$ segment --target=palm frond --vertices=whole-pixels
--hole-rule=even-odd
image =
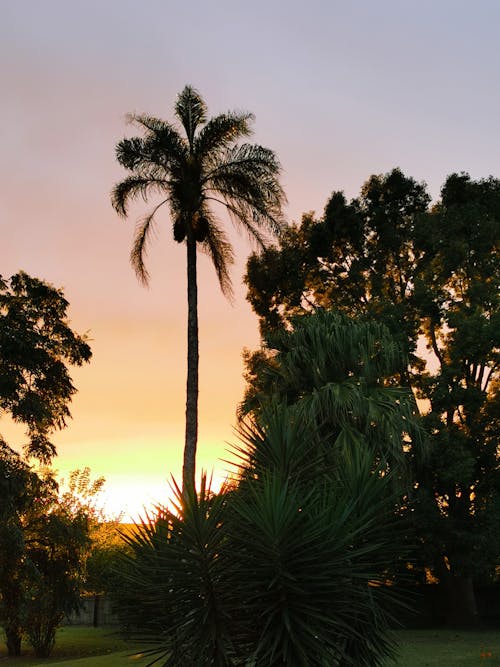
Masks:
[[[125,153],[125,159],[130,155],[129,160],[136,160],[129,168],[150,168],[154,165],[162,166],[167,172],[176,167],[185,160],[188,153],[188,147],[186,141],[172,124],[144,114],[130,115],[130,121],[147,130],[145,137],[126,139],[119,143],[120,151]]]
[[[134,137],[132,138],[124,138],[116,145],[116,157],[118,162],[124,167],[129,170],[135,170],[147,157],[148,152],[147,139],[140,137]]]
[[[151,236],[154,232],[154,217],[158,209],[163,205],[169,201],[165,199],[154,208],[152,212],[147,215],[137,223],[130,258],[131,263],[141,284],[147,285],[149,281],[149,273],[146,268],[145,263],[145,258],[147,254],[148,244],[150,240]]]
[[[307,489],[295,480],[285,480],[273,471],[267,471],[244,487],[231,499],[231,510],[236,514],[229,526],[229,548],[242,574],[239,583],[241,597],[246,600],[245,610],[246,630],[253,646],[255,665],[339,664],[368,667],[381,664],[391,652],[391,635],[388,622],[395,602],[390,587],[385,586],[384,573],[391,562],[401,554],[401,536],[395,529],[392,508],[394,496],[387,480],[372,474],[373,466],[366,452],[361,452],[351,460],[345,460],[344,475],[350,481],[342,484],[342,476],[331,480],[321,474]],[[375,590],[369,586],[373,581],[380,584]],[[363,498],[351,492],[360,488]]]
[[[148,176],[143,176],[135,175],[126,178],[115,185],[111,193],[111,198],[112,206],[122,218],[127,216],[127,206],[130,200],[133,200],[140,196],[146,202],[149,195],[165,192],[169,184],[168,180],[161,178],[155,178]]]
[[[328,443],[331,458],[344,448],[362,447],[376,453],[380,460],[400,471],[402,481],[406,482],[408,443],[425,451],[423,434],[417,425],[415,400],[410,390],[395,385],[391,380],[401,366],[402,353],[384,326],[375,322],[356,321],[334,312],[317,311],[313,316],[304,316],[294,320],[294,330],[281,330],[267,337],[266,346],[273,354],[269,363],[260,366],[260,386],[254,395],[251,410],[260,415],[259,400],[265,400],[270,394],[294,406],[298,420],[311,421]]]
[[[230,268],[234,262],[234,255],[232,247],[224,231],[220,229],[214,216],[205,208],[203,215],[208,223],[208,231],[205,240],[199,246],[203,252],[207,254],[211,259],[217,275],[222,293],[231,301],[233,296],[232,282],[230,276]]]
[[[223,158],[213,165],[207,175],[207,179],[214,178],[228,172],[238,173],[238,172],[262,176],[271,175],[275,178],[281,173],[281,166],[274,152],[257,144],[244,143],[239,145],[233,146],[228,148]]]
[[[190,147],[193,147],[194,137],[197,129],[199,125],[205,122],[207,109],[206,105],[199,92],[188,84],[178,96],[175,106],[175,113],[180,120],[185,130]]]
[[[117,158],[120,164],[135,173],[115,186],[111,194],[112,204],[119,214],[125,217],[128,212],[127,203],[140,196],[146,201],[151,194],[164,194],[168,196],[172,220],[192,220],[194,211],[200,215],[200,225],[208,222],[210,229],[197,228],[195,236],[201,250],[210,256],[214,264],[223,293],[231,299],[232,291],[229,269],[233,261],[233,251],[227,238],[205,204],[213,200],[224,206],[233,222],[247,232],[248,237],[264,249],[268,241],[267,233],[279,235],[286,224],[281,210],[286,198],[278,180],[280,165],[273,152],[260,146],[251,144],[235,145],[237,140],[250,134],[253,114],[245,112],[228,112],[217,116],[206,122],[207,108],[198,91],[188,85],[179,93],[175,106],[175,113],[186,132],[186,138],[171,124],[148,114],[130,114],[127,119],[144,130],[144,136],[124,139],[117,144]],[[131,259],[140,281],[147,284],[148,276],[144,263],[145,249],[152,219],[147,215],[137,226]],[[173,238],[180,240],[184,239],[183,229],[178,229]]]
[[[319,469],[326,473],[317,437],[317,432],[310,420],[277,399],[271,399],[261,406],[258,422],[253,416],[240,420],[236,431],[241,444],[235,444],[231,446],[240,479],[258,477],[270,471],[281,479],[295,480],[300,479],[307,485],[314,484]]]
[[[232,658],[235,651],[227,616],[234,603],[236,583],[233,578],[231,564],[225,549],[226,535],[224,530],[226,511],[226,497],[224,493],[213,494],[207,476],[203,472],[199,494],[188,488],[184,494],[174,480],[173,485],[177,507],[177,513],[161,508],[153,521],[143,522],[126,541],[134,553],[129,559],[127,573],[130,601],[126,597],[120,606],[123,620],[150,648],[140,652],[152,659],[149,666],[160,660],[162,665],[180,666],[190,664],[202,667],[216,664],[222,667],[234,666]]]
[[[232,145],[237,140],[241,137],[250,135],[252,131],[249,123],[255,119],[252,113],[241,113],[229,112],[210,119],[195,139],[194,148],[196,154],[200,160],[207,159],[212,162],[216,154]]]
[[[225,208],[236,227],[242,226],[247,234],[251,242],[257,245],[260,250],[266,248],[269,242],[269,235],[262,232],[260,228],[252,224],[254,218],[252,209],[248,206],[246,207],[240,202],[233,203],[224,199],[213,196],[205,196],[205,201],[213,201]]]
[[[158,133],[163,131],[165,127],[169,126],[169,123],[159,118],[143,113],[139,114],[135,113],[128,113],[126,116],[127,123],[132,124],[137,124],[147,129],[151,133],[156,135]]]
[[[249,233],[253,235],[252,229],[261,226],[269,228],[272,233],[279,235],[285,226],[285,222],[282,211],[286,198],[278,179],[281,168],[273,152],[258,145],[244,144],[227,150],[222,158],[204,175],[204,186],[209,197],[212,192],[221,197],[235,221],[242,224]]]

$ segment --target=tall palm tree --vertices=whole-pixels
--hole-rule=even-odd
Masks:
[[[111,196],[112,204],[120,216],[127,217],[129,201],[141,197],[146,201],[153,195],[160,197],[153,209],[138,223],[131,253],[131,261],[140,281],[147,285],[149,277],[145,264],[145,257],[158,209],[168,204],[175,242],[185,243],[187,252],[187,285],[188,307],[186,423],[183,469],[183,488],[195,488],[195,463],[198,427],[198,377],[197,248],[211,256],[223,294],[231,298],[232,292],[229,268],[233,261],[232,247],[213,209],[213,204],[220,204],[228,213],[233,222],[242,227],[260,247],[265,247],[267,231],[278,235],[285,225],[282,209],[286,199],[279,181],[280,165],[273,151],[258,145],[236,142],[251,133],[252,114],[229,112],[207,120],[207,107],[199,93],[189,85],[178,95],[174,112],[182,127],[181,131],[171,123],[143,114],[129,116],[130,120],[143,130],[143,136],[123,139],[116,146],[117,161],[132,174],[114,186]]]

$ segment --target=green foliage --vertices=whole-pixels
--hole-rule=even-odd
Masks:
[[[9,413],[15,422],[26,424],[29,441],[25,447],[27,456],[33,456],[47,464],[55,454],[55,448],[49,438],[51,432],[55,429],[64,427],[70,414],[68,404],[76,390],[71,381],[66,364],[80,365],[90,360],[91,352],[85,338],[76,334],[70,329],[67,319],[68,303],[60,290],[23,272],[19,272],[7,280],[0,277],[0,414]]]
[[[440,578],[490,576],[500,561],[500,536],[493,527],[500,521],[500,482],[498,445],[500,432],[499,356],[500,342],[500,292],[499,275],[500,181],[492,178],[474,181],[466,174],[449,175],[441,191],[441,199],[430,208],[425,186],[395,170],[385,175],[373,176],[363,185],[360,196],[348,202],[343,194],[334,191],[319,221],[308,215],[281,238],[279,246],[249,259],[247,273],[248,298],[260,320],[262,334],[296,326],[294,317],[324,309],[333,310],[383,323],[405,352],[408,360],[402,364],[394,377],[422,400],[423,423],[430,437],[430,452],[425,460],[412,456],[415,505],[413,509],[421,543],[421,566],[433,569]],[[246,357],[251,396],[269,387],[261,385],[268,376],[267,368],[276,364],[264,348]],[[303,386],[292,387],[294,394],[311,390],[311,369],[305,365]]]
[[[416,404],[411,391],[396,384],[399,371],[405,362],[404,354],[384,325],[368,320],[357,321],[339,313],[319,310],[313,315],[292,318],[291,328],[267,334],[262,347],[255,355],[246,356],[248,386],[245,398],[240,407],[240,414],[252,412],[259,415],[261,406],[266,406],[272,397],[295,407],[296,421],[306,423],[312,419],[314,426],[312,433],[318,431],[327,436],[328,450],[321,455],[324,459],[334,461],[339,450],[356,446],[368,446],[380,463],[403,471],[409,450],[423,446],[421,434],[416,424]]]
[[[128,633],[133,629],[149,641],[159,643],[159,648],[150,650],[152,654],[165,659],[164,665],[231,665],[231,647],[230,624],[228,599],[238,594],[234,588],[233,572],[224,543],[226,539],[225,522],[225,495],[213,495],[203,475],[199,495],[175,487],[179,504],[173,511],[160,507],[154,519],[148,516],[132,535],[123,535],[132,553],[125,561],[126,577],[118,594],[118,609]]]
[[[274,470],[255,476],[243,475],[239,488],[227,488],[214,497],[204,480],[198,499],[191,497],[187,504],[178,489],[179,511],[159,510],[153,522],[148,519],[127,539],[133,554],[127,562],[128,576],[119,599],[123,625],[143,638],[145,644],[157,643],[149,653],[163,665],[312,665],[380,665],[393,650],[394,642],[389,626],[401,601],[385,580],[402,553],[402,525],[395,520],[392,479],[373,473],[373,461],[362,449],[341,461],[342,475],[323,475],[316,485],[306,485],[302,479],[286,480]],[[270,441],[279,441],[270,430]],[[289,419],[286,410],[281,419]]]
[[[0,439],[0,624],[4,631],[9,655],[16,655],[20,654],[23,625],[22,613],[24,598],[23,586],[25,567],[24,557],[25,551],[25,541],[21,521],[22,514],[29,508],[33,498],[32,491],[38,487],[38,479],[20,457],[4,441]]]
[[[29,531],[25,529],[25,538],[27,545],[25,557],[28,561],[28,577],[26,583],[26,589],[24,626],[30,642],[38,657],[48,657],[54,645],[56,630],[62,622],[64,615],[78,608],[83,558],[89,546],[88,524],[86,515],[81,512],[75,515],[69,514],[58,503],[55,497],[47,509],[48,515],[24,517],[29,522]]]
[[[9,655],[19,655],[23,633],[27,633],[39,656],[48,656],[53,645],[55,630],[65,611],[75,604],[79,578],[78,570],[88,537],[87,517],[84,512],[74,510],[58,499],[58,485],[48,469],[37,474],[25,460],[0,438],[0,621],[5,633]],[[70,414],[68,405],[75,390],[68,372],[67,364],[80,365],[90,359],[91,352],[85,338],[74,333],[69,326],[67,318],[68,303],[60,290],[21,271],[7,280],[0,277],[0,414],[7,413],[16,422],[26,425],[29,440],[25,447],[26,458],[34,457],[43,463],[49,463],[56,452],[49,435],[56,429],[64,427]]]
[[[199,494],[177,491],[178,507],[159,509],[155,517],[148,517],[126,541],[133,552],[125,560],[126,575],[118,601],[123,625],[157,644],[149,653],[163,665],[230,666],[251,665],[255,667],[327,665],[378,666],[393,652],[393,636],[390,630],[402,602],[389,582],[404,560],[407,526],[395,510],[401,493],[401,466],[397,457],[382,448],[386,438],[395,438],[401,451],[401,433],[411,416],[410,398],[394,386],[385,387],[377,372],[398,366],[398,352],[388,345],[385,354],[380,343],[387,334],[383,328],[363,325],[326,313],[302,320],[295,331],[279,336],[280,350],[269,369],[274,394],[260,397],[253,415],[240,423],[240,444],[233,448],[237,464],[232,483],[214,496],[204,476]],[[320,400],[321,409],[308,397],[328,384],[342,383],[350,381],[348,391],[334,389]],[[338,348],[318,344],[320,331],[342,340],[346,355],[343,359]],[[310,392],[293,393],[300,374],[311,383]],[[375,409],[382,428],[377,439],[371,432]],[[325,354],[331,354],[338,364],[325,363]],[[369,391],[378,386],[381,393],[374,398]],[[326,411],[324,400],[337,407]]]
[[[70,484],[70,489],[60,496],[57,482],[49,470],[36,473],[4,442],[0,449],[0,626],[4,629],[9,655],[19,655],[23,636],[27,636],[38,657],[48,657],[54,645],[56,631],[65,615],[78,607],[81,590],[84,582],[85,564],[91,545],[91,533],[93,517],[81,500],[71,496],[76,487],[82,490],[81,484]],[[70,478],[74,483],[87,480],[92,493],[103,485],[100,479],[90,483],[87,470],[73,472]]]

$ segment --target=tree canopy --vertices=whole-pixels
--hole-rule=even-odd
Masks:
[[[65,614],[77,607],[84,569],[84,559],[90,544],[88,513],[74,501],[68,502],[68,493],[63,500],[59,496],[59,488],[53,473],[47,469],[37,473],[13,450],[3,440],[0,444],[0,625],[5,633],[9,655],[20,655],[22,636],[27,636],[38,657],[47,657],[53,648],[56,630]]]
[[[23,457],[0,436],[0,624],[5,634],[9,655],[20,655],[22,635],[27,635],[38,656],[46,658],[53,646],[56,629],[65,613],[77,604],[82,562],[88,543],[88,516],[67,499],[63,503],[58,496],[58,483],[47,465],[37,472],[29,463],[31,457],[44,464],[50,463],[57,451],[49,438],[54,430],[65,426],[70,414],[68,405],[76,390],[72,383],[67,366],[82,364],[90,359],[91,351],[85,336],[80,336],[70,329],[67,317],[68,304],[62,291],[21,271],[9,279],[0,278],[0,416],[7,414],[16,422],[25,425],[28,438]]]
[[[492,527],[500,521],[499,422],[500,276],[499,266],[500,182],[492,177],[475,181],[467,174],[451,174],[443,185],[439,201],[432,205],[425,186],[395,169],[387,174],[371,176],[361,189],[360,196],[348,202],[343,192],[333,192],[320,219],[310,213],[283,235],[279,245],[249,259],[246,277],[249,301],[259,317],[262,334],[293,326],[294,317],[327,308],[382,322],[405,350],[408,361],[399,368],[399,381],[412,389],[419,402],[432,447],[427,463],[415,461],[413,473],[417,501],[414,510],[422,544],[422,562],[444,580],[485,576],[500,561],[500,539]]]
[[[90,360],[91,352],[85,336],[78,335],[70,328],[67,316],[68,303],[61,290],[22,271],[7,279],[0,277],[0,416],[4,413],[10,414],[14,422],[25,424],[28,441],[25,446],[26,455],[38,458],[43,463],[49,463],[57,451],[49,437],[54,430],[63,428],[71,415],[68,406],[76,391],[68,371],[68,365],[80,365]]]

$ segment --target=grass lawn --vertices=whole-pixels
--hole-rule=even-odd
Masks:
[[[31,667],[59,663],[69,667],[73,665],[87,665],[91,667],[113,667],[121,665],[142,665],[146,664],[141,659],[128,657],[137,647],[133,644],[125,641],[117,634],[115,629],[110,627],[96,628],[85,626],[65,626],[58,630],[55,646],[50,659],[41,659],[34,656],[31,648],[27,642],[23,642],[22,649],[23,656],[16,658],[8,658],[2,633],[0,631],[0,667],[10,667],[15,665],[21,667]]]
[[[438,630],[412,630],[400,631],[398,635],[400,642],[399,657],[396,663],[397,667],[471,667],[475,666],[494,667],[500,667],[500,630],[478,631],[464,631],[440,629]]]
[[[500,667],[500,630],[480,631],[425,630],[400,631],[398,635],[400,642],[399,657],[396,663],[389,663],[387,667]],[[51,659],[43,660],[34,657],[28,646],[24,646],[24,654],[19,658],[7,658],[4,644],[0,645],[0,667],[38,667],[56,664],[66,667],[142,667],[148,662],[130,654],[138,649],[137,645],[125,641],[115,634],[112,628],[96,628],[77,626],[67,626],[58,631],[56,646]]]

